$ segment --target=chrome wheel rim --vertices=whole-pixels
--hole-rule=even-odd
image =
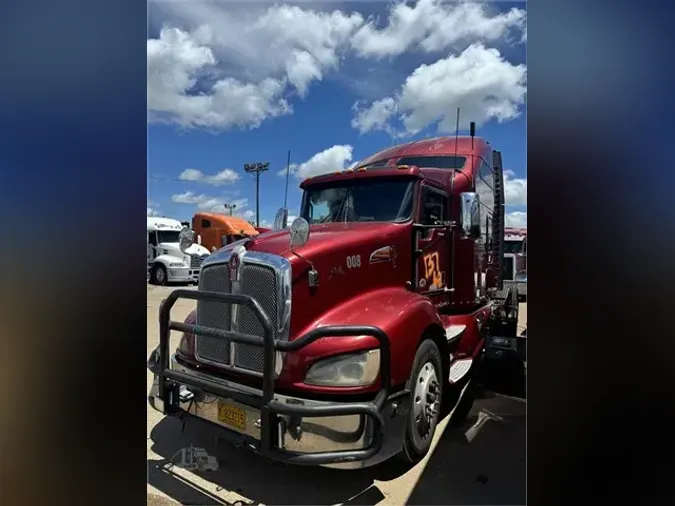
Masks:
[[[418,433],[422,439],[428,438],[436,424],[440,406],[440,386],[433,363],[429,361],[424,364],[420,370],[416,379],[413,400],[413,409],[414,423]]]

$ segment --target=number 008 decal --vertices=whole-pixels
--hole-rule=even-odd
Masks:
[[[362,267],[361,266],[361,259],[360,255],[354,255],[350,256],[346,256],[346,262],[347,266],[349,269]]]

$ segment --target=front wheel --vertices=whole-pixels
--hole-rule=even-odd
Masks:
[[[411,375],[406,386],[411,393],[411,407],[407,421],[402,450],[400,457],[409,464],[415,464],[424,458],[428,452],[435,433],[439,418],[444,382],[441,355],[435,343],[430,340],[424,340],[417,350],[414,361]]]
[[[153,266],[151,273],[151,283],[155,285],[161,286],[165,286],[167,283],[167,272],[165,267],[161,264],[158,263]]]

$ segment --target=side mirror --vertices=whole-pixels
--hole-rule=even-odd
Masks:
[[[277,213],[275,217],[274,226],[274,230],[284,230],[287,226],[288,210],[284,208],[280,208]]]
[[[463,238],[468,239],[476,239],[481,238],[480,199],[477,193],[471,192],[463,192],[460,196],[460,232]]]
[[[188,228],[184,228],[180,233],[179,238],[179,247],[182,253],[189,254],[185,251],[194,244],[194,232]]]
[[[299,217],[295,219],[290,228],[291,244],[292,249],[297,247],[304,246],[308,242],[310,231],[309,227],[309,223],[303,218]]]

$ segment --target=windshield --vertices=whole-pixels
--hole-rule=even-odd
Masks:
[[[414,180],[397,178],[393,180],[374,179],[346,181],[342,184],[336,183],[329,187],[308,188],[305,192],[301,216],[311,224],[337,222],[389,222],[404,221],[410,218],[412,209],[412,197],[414,185]]]
[[[179,242],[179,238],[180,232],[176,231],[157,231],[157,237],[158,243],[175,243]]]
[[[523,241],[504,241],[504,254],[515,254],[522,253]]]

